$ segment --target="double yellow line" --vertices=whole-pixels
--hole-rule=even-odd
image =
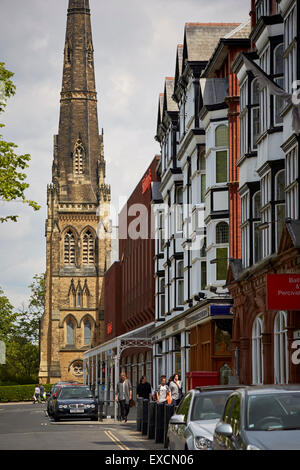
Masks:
[[[127,446],[120,441],[110,430],[105,430],[104,432],[108,438],[109,437],[121,450],[130,450]]]

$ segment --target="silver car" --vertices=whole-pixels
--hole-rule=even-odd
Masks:
[[[228,397],[237,387],[229,386],[208,386],[206,387],[198,387],[188,392],[181,401],[174,415],[170,419],[167,436],[167,446],[169,450],[211,450],[213,437],[215,427],[219,420],[223,412],[224,406]]]
[[[227,400],[222,417],[216,427],[213,442],[213,450],[300,450],[300,385],[272,385],[270,386],[251,386],[235,391]]]

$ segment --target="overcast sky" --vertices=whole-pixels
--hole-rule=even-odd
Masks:
[[[154,140],[156,126],[158,96],[163,90],[165,76],[174,76],[176,49],[177,44],[183,43],[184,22],[243,22],[249,19],[250,0],[90,0],[95,54],[96,80],[100,129],[104,127],[104,139],[107,168],[107,183],[111,184],[113,204],[118,204],[119,197],[128,197],[160,147]],[[18,92],[9,102],[5,113],[0,119],[6,126],[1,132],[6,140],[14,142],[19,146],[18,153],[29,153],[32,157],[30,167],[27,171],[30,188],[27,192],[27,197],[40,203],[42,207],[39,212],[18,204],[11,204],[9,211],[20,215],[18,223],[0,224],[0,285],[16,308],[28,300],[29,292],[28,286],[34,275],[45,271],[45,220],[47,216],[46,196],[47,186],[51,181],[51,170],[53,154],[53,135],[58,133],[59,107],[67,8],[68,0],[0,0],[1,27],[0,32],[0,62],[5,62],[7,68],[15,73],[14,80]]]

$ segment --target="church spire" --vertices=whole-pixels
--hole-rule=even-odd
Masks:
[[[89,202],[99,202],[98,168],[101,151],[101,139],[99,135],[97,104],[94,67],[94,54],[89,4],[89,0],[69,0],[66,34],[64,52],[64,61],[60,111],[59,132],[55,141],[56,147],[53,179],[57,180],[59,188],[61,202],[77,202],[85,200]]]

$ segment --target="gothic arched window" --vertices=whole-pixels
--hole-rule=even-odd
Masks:
[[[72,48],[69,40],[67,40],[65,46],[65,63],[68,65],[70,65],[72,60]]]
[[[66,234],[64,240],[64,264],[69,265],[74,265],[75,263],[75,238],[73,233],[70,229]]]
[[[73,166],[74,174],[77,175],[82,175],[84,172],[84,157],[85,153],[83,145],[80,139],[78,139],[76,143],[74,148],[73,159]]]
[[[88,47],[87,54],[88,62],[91,67],[93,63],[93,54],[94,50],[93,47],[92,42],[90,42]]]
[[[74,323],[71,318],[67,321],[66,328],[66,344],[69,345],[74,345],[75,343],[75,328]]]
[[[274,382],[277,384],[287,384],[289,381],[289,353],[288,340],[287,317],[287,313],[284,311],[279,311],[275,317],[274,328]]]
[[[263,349],[262,336],[264,332],[264,316],[259,314],[256,318],[253,324],[252,333],[252,384],[263,384],[264,378],[263,355]]]
[[[90,230],[87,230],[84,235],[83,238],[83,264],[88,265],[90,265],[94,263],[94,238]]]
[[[90,320],[86,319],[84,323],[84,344],[86,345],[91,344],[92,328],[92,326]]]

